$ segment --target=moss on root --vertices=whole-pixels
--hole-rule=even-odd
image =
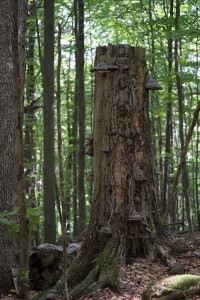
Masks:
[[[70,295],[70,299],[78,299],[82,296],[89,293],[94,291],[96,289],[101,287],[98,282],[99,273],[99,269],[96,265],[83,281],[70,290],[69,295]]]
[[[142,300],[147,300],[152,299],[152,297],[158,298],[161,297],[165,296],[178,291],[184,291],[195,285],[199,282],[200,282],[200,276],[193,275],[189,274],[183,274],[181,275],[176,275],[168,277],[165,277],[158,280],[154,283],[150,285],[147,289],[143,291],[142,296]]]
[[[110,250],[106,248],[102,252],[100,256],[97,260],[96,264],[85,279],[80,283],[73,288],[72,289],[69,294],[70,294],[70,298],[74,300],[78,299],[85,294],[91,293],[92,292],[100,288],[104,288],[108,286],[118,292],[119,292],[120,288],[120,271],[119,258],[118,256],[114,257],[112,255]]]
[[[103,286],[108,286],[110,287],[118,292],[119,292],[120,288],[120,270],[119,255],[114,256],[114,254],[112,257],[110,250],[106,248],[105,248],[103,252],[101,254],[98,260],[98,264],[100,271],[100,276],[99,281],[102,282]]]

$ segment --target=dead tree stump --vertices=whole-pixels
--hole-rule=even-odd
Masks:
[[[68,272],[69,278],[70,294],[72,299],[78,299],[84,294],[99,288],[108,286],[119,291],[121,287],[121,266],[126,264],[126,256],[149,256],[152,260],[156,259],[158,252],[168,265],[172,265],[175,261],[170,255],[160,221],[154,179],[154,171],[152,158],[150,124],[148,109],[148,94],[149,88],[147,84],[148,78],[144,49],[140,47],[134,47],[127,45],[110,45],[96,48],[95,66],[91,71],[95,73],[95,84],[93,130],[94,170],[94,196],[89,227],[87,231],[87,235],[77,259],[69,268]]]

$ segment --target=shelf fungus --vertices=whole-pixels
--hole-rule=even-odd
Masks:
[[[102,152],[106,153],[110,153],[111,151],[110,147],[106,146],[108,147],[104,147],[102,150]]]
[[[110,226],[103,226],[105,227],[101,227],[101,229],[99,231],[100,234],[103,235],[112,235],[112,229],[111,231]]]
[[[155,169],[154,172],[155,175],[159,175],[158,176],[163,174],[162,171]]]
[[[85,138],[85,146],[89,144],[93,143],[93,135],[91,134],[86,137]]]
[[[112,64],[108,65],[107,63],[101,63],[93,67],[90,71],[93,72],[103,73],[110,72],[114,71],[118,69],[118,66],[114,64]]]
[[[141,199],[137,196],[134,197],[134,202],[139,203],[141,202]]]
[[[93,135],[91,134],[89,135],[85,138],[85,144],[84,144],[86,148],[86,154],[92,157],[93,157]]]
[[[128,220],[131,221],[141,221],[142,219],[141,215],[136,211],[133,211],[129,216]]]
[[[90,170],[86,175],[86,179],[91,182],[95,181],[94,180],[94,170]]]
[[[145,86],[145,89],[150,90],[162,90],[162,86],[154,79],[153,78],[149,78]]]

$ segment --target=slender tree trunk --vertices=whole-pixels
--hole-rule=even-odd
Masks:
[[[78,0],[78,31],[76,43],[77,45],[77,64],[78,69],[77,84],[78,103],[79,113],[79,142],[78,165],[79,166],[78,173],[78,188],[79,210],[79,232],[83,231],[86,226],[86,217],[85,194],[85,188],[84,184],[85,174],[84,175],[85,169],[85,112],[85,100],[84,77],[84,0]]]
[[[152,138],[153,144],[153,156],[156,157],[160,157],[158,160],[154,159],[154,165],[155,169],[160,172],[162,169],[162,142],[161,123],[161,119],[159,115],[155,117],[154,116],[154,112],[152,107],[155,107],[155,102],[158,110],[160,106],[159,104],[159,100],[158,96],[153,93],[151,93],[150,100],[150,109],[152,110],[151,115]],[[150,28],[151,38],[150,36],[151,46],[151,53],[152,59],[151,57],[150,73],[150,77],[156,78],[156,65],[155,58],[156,54],[155,41],[155,30],[153,24],[153,4],[152,0],[149,0],[149,10]],[[156,179],[157,185],[157,191],[159,196],[159,200],[161,200],[162,181],[162,174]],[[162,205],[161,201],[160,201],[159,205],[162,211]]]
[[[180,74],[178,58],[179,39],[177,37],[175,40],[175,68],[177,85],[178,93],[179,116],[179,130],[181,146],[181,151],[183,151],[184,147],[184,141],[183,122],[183,111],[184,99],[183,95],[181,78],[179,74]],[[186,214],[190,233],[192,233],[193,232],[192,223],[190,212],[189,188],[189,177],[186,164],[185,163],[183,167],[182,178],[182,182],[183,192],[185,200]],[[177,32],[179,29],[180,6],[180,1],[176,0],[176,9],[175,28]]]
[[[195,158],[196,156],[195,173],[195,182],[196,180],[195,187],[196,201],[196,205],[197,213],[196,211],[197,217],[197,223],[199,229],[200,227],[200,219],[199,200],[199,187],[198,183],[199,169],[200,169],[199,164],[199,159],[200,153],[199,154],[200,137],[200,123],[198,120],[197,125],[196,144],[196,151]],[[200,54],[199,48],[200,42],[199,44],[200,39],[198,34],[197,36],[196,43],[196,88],[197,102],[199,98],[199,91],[200,91],[198,83],[199,65],[199,52]],[[196,4],[197,27],[197,30],[199,30],[199,7],[197,3]]]
[[[18,279],[18,291],[20,299],[24,300],[29,299],[29,292],[28,294],[29,286],[29,233],[28,222],[26,214],[25,186],[24,175],[23,130],[24,109],[23,105],[24,101],[24,84],[25,62],[25,55],[24,51],[25,39],[25,32],[27,9],[27,1],[25,0],[15,1],[17,0],[12,0],[13,28],[12,54],[13,56],[13,72],[14,84],[15,102],[16,124],[16,154],[17,176],[18,179],[17,192],[19,207],[19,216],[20,232],[19,236],[20,244],[20,261]]]
[[[44,164],[43,168],[44,180],[44,197],[43,201],[44,209],[44,238],[45,242],[55,244],[56,240],[55,206],[55,165],[54,142],[54,0],[45,0],[44,3],[44,65],[43,63],[44,71],[44,102],[43,106],[44,138]]]
[[[36,32],[38,47],[38,51],[40,66],[42,75],[44,74],[43,65],[43,60],[41,46],[41,40],[39,28],[39,24],[38,17],[37,13],[36,0],[33,0],[33,6],[35,18],[36,24]]]
[[[66,201],[64,191],[64,174],[63,169],[62,148],[62,143],[61,122],[61,102],[60,81],[61,59],[61,26],[62,25],[58,24],[58,55],[57,76],[57,124],[58,146],[58,150],[59,170],[60,190],[60,194],[62,209],[62,238],[63,256],[63,260],[62,269],[63,273],[62,277],[63,285],[63,298],[64,300],[68,300],[69,299],[67,282],[67,232],[66,227],[67,223],[66,214],[67,214],[66,207]]]
[[[194,128],[198,120],[198,117],[200,109],[200,103],[199,101],[195,110],[192,122],[187,134],[186,138],[186,142],[182,151],[181,156],[180,162],[178,166],[177,171],[174,178],[173,183],[173,185],[169,196],[168,203],[165,214],[162,221],[164,223],[166,223],[169,212],[173,202],[173,198],[175,193],[181,171],[183,168],[185,164],[185,159],[188,149],[188,148],[193,131]]]
[[[29,22],[27,44],[27,61],[26,84],[26,105],[24,109],[25,113],[24,128],[24,153],[25,175],[25,188],[26,196],[29,200],[28,205],[33,208],[38,206],[36,194],[36,184],[35,177],[31,175],[35,174],[35,166],[34,162],[36,158],[34,149],[35,149],[34,133],[35,115],[36,106],[37,100],[35,100],[35,48],[35,20],[33,20],[32,10],[31,13],[31,19]],[[38,228],[31,231],[31,241],[32,245],[39,245],[39,228]]]
[[[73,173],[73,218],[74,224],[73,231],[73,235],[76,236],[78,232],[78,205],[77,201],[78,197],[78,189],[77,182],[78,182],[77,178],[78,174],[77,165],[77,143],[78,135],[77,137],[78,125],[78,103],[77,86],[77,82],[79,67],[78,69],[77,49],[77,45],[75,45],[75,50],[76,70],[75,87],[74,104],[73,121],[72,136],[73,152],[72,157],[73,155],[73,167],[72,165]],[[77,30],[78,32],[77,23],[77,0],[74,0],[74,7],[75,27],[75,39],[77,42]]]
[[[71,219],[71,215],[70,211],[71,207],[71,202],[72,182],[72,172],[73,158],[73,154],[71,148],[73,136],[72,135],[71,125],[72,121],[72,117],[70,107],[70,96],[71,86],[70,82],[71,78],[70,73],[71,75],[71,68],[72,50],[72,46],[70,41],[70,47],[69,45],[70,53],[69,51],[68,70],[68,75],[66,75],[67,80],[66,83],[66,102],[67,122],[67,130],[69,142],[68,147],[68,152],[66,160],[66,172],[68,175],[66,179],[66,192],[67,212],[67,220],[70,221]],[[71,227],[71,225],[69,222],[68,224],[68,228],[70,231]]]
[[[164,167],[163,190],[162,202],[163,204],[163,214],[165,213],[169,191],[170,180],[169,177],[171,170],[171,158],[172,138],[172,99],[171,101],[172,93],[172,78],[171,80],[172,73],[172,65],[173,59],[172,48],[173,42],[172,38],[168,38],[168,75],[169,79],[168,88],[167,111],[166,130],[165,154]],[[173,0],[170,0],[170,17],[173,17]],[[172,26],[170,23],[168,31],[171,32],[172,28]]]

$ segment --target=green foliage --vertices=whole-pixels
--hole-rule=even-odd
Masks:
[[[43,209],[40,205],[39,207],[35,207],[33,208],[31,207],[27,208],[27,211],[26,216],[29,221],[29,229],[32,230],[36,230],[38,229],[38,225],[43,223],[42,222],[44,221],[43,213]]]
[[[0,225],[2,226],[6,226],[7,230],[8,230],[8,234],[9,234],[14,238],[16,237],[17,233],[19,233],[20,228],[18,223],[16,222],[18,213],[19,212],[19,208],[18,207],[14,207],[12,211],[5,211],[0,213]]]
[[[0,214],[0,225],[2,226],[6,226],[7,228],[8,233],[14,238],[16,238],[17,234],[19,233],[20,227],[17,221],[18,219],[19,207],[16,206],[12,211],[5,211],[1,213]],[[31,207],[27,208],[27,211],[26,216],[29,221],[29,229],[32,230],[36,230],[38,229],[38,225],[41,224],[44,218],[43,217],[43,209],[40,205],[40,207],[32,208]]]
[[[181,152],[179,126],[180,122],[179,115],[177,76],[175,69],[175,41],[179,41],[179,51],[178,55],[179,73],[182,84],[183,104],[183,118],[184,135],[186,135],[199,94],[199,37],[199,10],[197,1],[181,1],[179,24],[178,29],[175,28],[176,6],[173,7],[173,14],[170,14],[170,1],[146,1],[110,0],[100,1],[90,0],[85,2],[85,59],[84,63],[85,69],[85,105],[86,135],[92,133],[92,118],[94,95],[94,75],[89,72],[94,63],[96,46],[111,43],[123,43],[142,46],[146,48],[147,64],[150,76],[155,77],[164,89],[158,92],[151,92],[149,99],[150,116],[152,123],[152,138],[155,168],[161,171],[163,175],[165,171],[164,166],[165,157],[169,164],[170,173],[168,177],[171,185]],[[61,23],[62,31],[61,101],[61,114],[63,146],[63,159],[66,163],[65,174],[65,186],[70,203],[68,204],[70,213],[69,222],[74,223],[73,216],[75,208],[73,201],[77,186],[73,180],[73,153],[78,153],[78,145],[79,131],[77,127],[77,134],[74,138],[72,134],[75,124],[74,113],[77,109],[75,99],[76,92],[75,71],[76,54],[74,5],[73,1],[66,1],[60,0],[55,2],[55,41],[57,37],[57,23]],[[32,10],[28,18],[28,27],[27,36],[32,33],[34,44],[34,59],[27,56],[27,66],[34,66],[34,77],[27,73],[27,84],[33,79],[34,83],[34,92],[33,99],[39,108],[35,109],[33,119],[25,118],[26,127],[33,121],[33,146],[32,161],[26,160],[26,168],[32,169],[29,179],[34,184],[35,194],[33,198],[37,206],[42,206],[43,180],[43,126],[42,103],[43,98],[42,59],[40,52],[43,56],[43,7],[39,6],[36,10]],[[197,127],[194,132],[187,159],[190,183],[190,193],[192,197],[192,213],[197,224],[197,206],[198,208],[200,182],[198,174],[199,166],[199,132]],[[168,104],[172,104],[172,132],[170,152],[165,153]],[[27,215],[30,220],[30,227],[35,228],[36,224],[42,221],[39,215],[43,210],[37,209],[32,211],[28,209]],[[87,216],[89,221],[90,210],[92,199],[92,184],[85,180]],[[162,195],[164,175],[158,178],[160,202]],[[172,40],[172,67],[169,71],[169,40]],[[181,214],[183,201],[177,201],[177,218],[182,218]],[[86,173],[92,169],[92,159],[86,158]],[[182,185],[177,192],[177,199],[182,199]],[[55,74],[56,76],[57,46],[55,46]],[[31,100],[25,96],[25,107]],[[56,177],[58,177],[58,163],[56,159]],[[57,159],[57,147],[55,147],[55,156]],[[27,150],[27,143],[24,150]],[[27,50],[29,45],[27,40]]]

